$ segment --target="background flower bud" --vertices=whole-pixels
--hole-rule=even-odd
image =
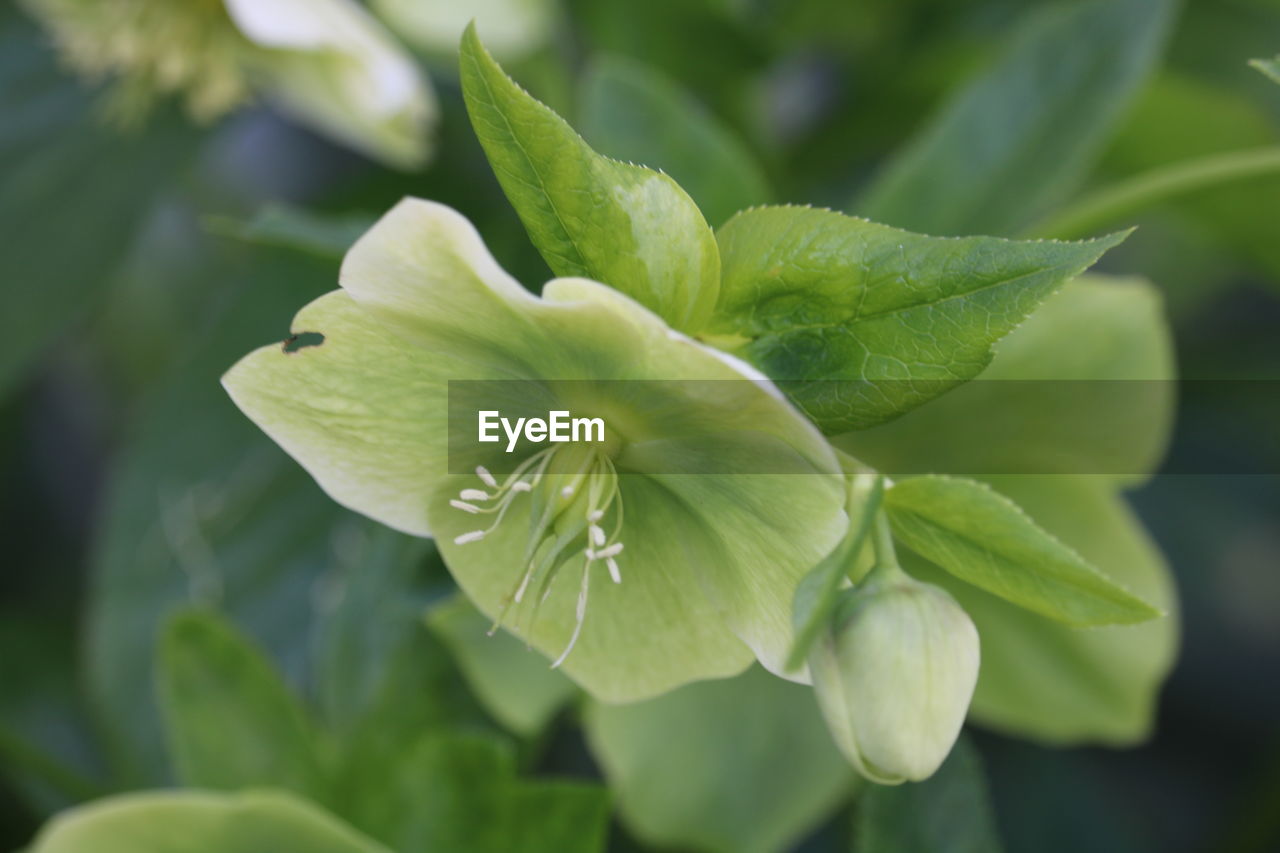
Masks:
[[[839,747],[862,775],[883,785],[922,780],[933,774],[952,748],[964,720],[975,687],[980,658],[978,633],[968,615],[945,590],[912,579],[898,570],[872,578],[849,593],[839,607],[825,636],[815,646],[809,661],[821,710]]]

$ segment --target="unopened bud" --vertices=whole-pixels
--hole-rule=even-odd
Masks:
[[[932,775],[947,756],[959,735],[975,687],[979,666],[979,639],[972,621],[951,595],[939,587],[918,582],[896,569],[850,591],[833,616],[832,624],[810,654],[811,671],[821,710],[838,745],[861,774],[874,782],[889,784],[922,780]]]

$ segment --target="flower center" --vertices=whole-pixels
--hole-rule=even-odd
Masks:
[[[622,583],[617,558],[624,546],[620,539],[623,522],[623,504],[618,487],[618,477],[609,452],[581,445],[563,444],[549,447],[528,458],[500,482],[482,466],[475,471],[484,488],[464,488],[450,503],[456,510],[475,515],[495,515],[489,526],[462,534],[453,539],[457,546],[479,541],[497,529],[517,500],[529,500],[531,525],[518,580],[501,608],[490,635],[500,626],[510,608],[525,601],[531,587],[538,584],[527,615],[530,626],[561,568],[573,557],[584,556],[577,603],[575,626],[567,646],[551,667],[558,668],[573,649],[584,625],[592,566],[603,563],[614,583]]]

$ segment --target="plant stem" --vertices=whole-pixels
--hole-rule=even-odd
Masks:
[[[107,793],[106,789],[4,729],[0,727],[0,754],[15,768],[19,768],[31,774],[74,802],[94,799]]]
[[[1273,146],[1202,157],[1151,170],[1107,188],[1088,194],[1031,230],[1033,236],[1071,239],[1090,235],[1128,215],[1172,197],[1219,184],[1272,173],[1280,173],[1280,147]]]

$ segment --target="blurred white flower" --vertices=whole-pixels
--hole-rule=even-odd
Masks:
[[[428,156],[437,107],[433,91],[407,52],[354,0],[24,0],[26,7],[52,32],[64,59],[81,72],[115,81],[108,107],[119,121],[139,121],[160,96],[181,94],[193,119],[211,121],[261,94],[303,124],[382,161],[404,168],[420,165]]]
[[[557,8],[556,0],[370,0],[370,6],[387,24],[408,42],[424,52],[452,57],[456,55],[461,37],[467,25],[474,19],[489,51],[502,59],[518,59],[546,43],[550,37]]]

